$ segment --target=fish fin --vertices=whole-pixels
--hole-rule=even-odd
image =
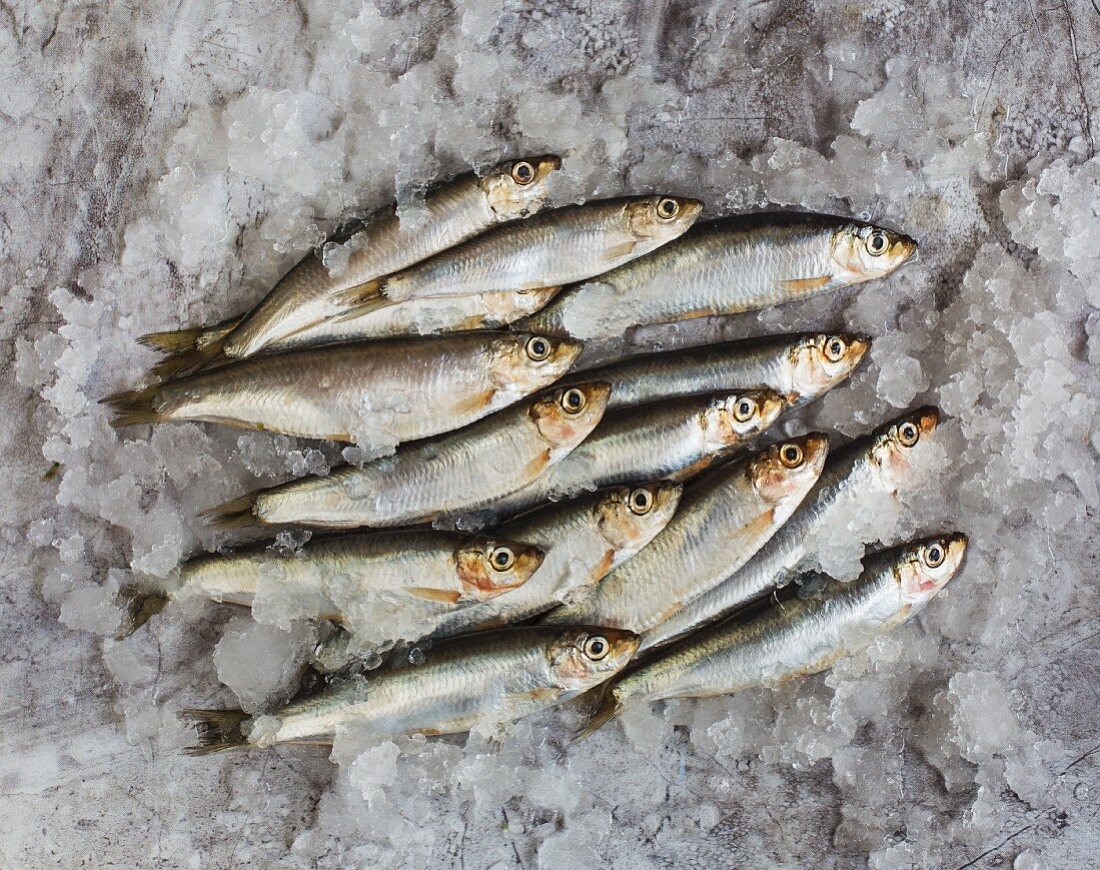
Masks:
[[[206,330],[202,327],[199,327],[173,331],[153,332],[141,335],[137,339],[138,343],[163,354],[170,355],[190,352],[197,349],[199,340]]]
[[[458,603],[461,598],[461,593],[453,590],[451,591],[422,587],[409,587],[404,590],[408,595],[425,600],[453,605]]]
[[[250,746],[242,731],[241,724],[251,717],[241,709],[186,709],[179,712],[179,718],[192,723],[198,733],[198,744],[183,748],[182,753],[192,756],[200,756]]]
[[[686,602],[676,602],[668,607],[667,609],[660,614],[657,620],[657,624],[663,622],[669,619],[684,608]]]
[[[821,289],[827,285],[832,278],[827,275],[810,278],[805,278],[785,280],[779,282],[782,288],[786,291],[797,295],[814,292]]]
[[[558,696],[561,690],[555,687],[549,686],[543,686],[514,694],[512,698],[515,702],[520,703],[530,701],[543,701],[552,700]]]
[[[529,462],[525,468],[525,473],[529,476],[528,480],[533,480],[547,468],[551,458],[552,452],[552,448],[547,448]]]
[[[606,576],[612,569],[616,554],[616,550],[612,548],[607,550],[596,567],[594,569],[591,576],[597,581]]]
[[[117,392],[100,400],[100,404],[107,404],[115,414],[110,421],[111,426],[117,428],[159,422],[165,419],[153,406],[158,388],[154,386],[141,389]]]
[[[602,688],[602,693],[599,699],[599,705],[581,730],[574,736],[571,742],[575,743],[584,739],[599,729],[605,724],[620,713],[622,709],[622,705],[613,688],[605,684]]]
[[[395,300],[390,299],[384,294],[385,278],[379,278],[343,289],[332,295],[333,302],[338,305],[343,306],[345,310],[329,319],[337,322],[341,322],[362,316],[380,308],[395,304]]]
[[[193,372],[204,367],[218,358],[224,356],[224,345],[229,335],[244,318],[238,318],[212,327],[187,329],[174,332],[160,332],[143,335],[138,339],[139,343],[165,354],[166,358],[151,367],[151,373],[163,379],[169,379]]]
[[[722,455],[718,453],[711,453],[701,457],[689,465],[671,474],[667,475],[667,479],[677,483],[685,481],[697,475],[711,466]]]
[[[231,500],[200,513],[200,517],[209,525],[218,529],[230,529],[250,526],[258,522],[252,511],[255,500],[255,493],[250,493],[244,496]]]
[[[636,245],[636,241],[628,241],[612,247],[604,252],[606,257],[610,259],[614,259],[630,255],[634,252]]]
[[[496,394],[496,389],[489,389],[468,398],[464,400],[456,405],[456,411],[460,414],[464,414],[473,413],[484,410],[492,401]]]
[[[162,611],[170,599],[166,591],[143,588],[135,585],[121,588],[118,594],[118,602],[124,609],[123,619],[114,636],[117,641],[128,637],[155,615]]]

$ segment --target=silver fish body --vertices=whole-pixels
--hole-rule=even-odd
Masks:
[[[961,569],[967,544],[965,535],[955,534],[921,541],[871,555],[862,574],[848,584],[829,579],[817,594],[785,601],[748,620],[733,619],[704,629],[672,647],[615,684],[593,723],[596,727],[626,705],[670,698],[691,698],[730,694],[754,687],[773,686],[790,679],[827,670],[841,658],[862,649],[879,636],[904,623],[923,608]]]
[[[741,390],[716,394],[681,398],[625,409],[605,418],[589,438],[562,462],[524,488],[493,505],[493,512],[499,516],[512,516],[552,498],[566,497],[585,490],[655,479],[686,480],[737,450],[749,439],[770,427],[786,406],[781,397],[769,390]]]
[[[581,349],[578,343],[520,333],[479,333],[442,338],[399,340],[262,355],[202,372],[145,390],[119,394],[106,400],[119,411],[116,424],[157,421],[204,421],[304,437],[386,446],[428,437],[463,427],[517,401],[557,380],[573,363]]]
[[[782,335],[645,355],[587,370],[584,374],[571,374],[560,383],[566,384],[587,377],[604,380],[613,385],[608,413],[634,405],[734,388],[769,388],[780,394],[791,408],[800,407],[820,397],[847,378],[857,366],[871,345],[870,338],[843,333],[831,335],[817,334]]]
[[[778,586],[785,584],[809,555],[808,544],[814,535],[827,527],[840,510],[866,494],[893,493],[906,485],[912,464],[931,439],[940,418],[935,408],[921,408],[887,424],[833,453],[819,479],[801,507],[751,560],[666,620],[651,629],[642,640],[642,651],[666,644],[738,609]]]
[[[429,522],[447,516],[481,509],[527,484],[569,454],[600,421],[609,391],[607,384],[595,383],[551,391],[484,419],[464,429],[431,439],[400,446],[394,454],[363,465],[344,467],[323,477],[310,477],[253,493],[208,513],[217,525],[228,526],[244,524],[295,524],[339,528],[362,527],[389,527]]]
[[[629,263],[592,281],[566,290],[552,303],[531,319],[529,328],[586,339],[614,339],[636,326],[755,310],[820,294],[889,274],[908,259],[916,249],[916,242],[899,233],[829,214],[763,213],[704,222],[645,259]]]
[[[410,734],[447,734],[478,730],[497,734],[506,723],[567,700],[607,680],[629,662],[638,640],[626,632],[596,629],[563,629],[531,627],[480,633],[435,644],[425,652],[425,661],[415,666],[389,666],[331,686],[316,696],[274,712],[270,717],[248,717],[238,711],[190,710],[181,714],[199,727],[200,744],[190,749],[192,755],[237,748],[266,747],[286,743],[331,743],[335,735],[353,730],[379,738]]]
[[[747,458],[715,470],[688,488],[675,518],[644,551],[611,574],[579,600],[550,612],[542,621],[547,624],[588,624],[592,619],[603,625],[627,629],[642,636],[746,563],[790,517],[820,475],[828,450],[828,438],[816,433],[771,446]]]

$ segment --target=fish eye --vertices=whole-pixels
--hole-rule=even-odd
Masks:
[[[826,358],[832,362],[837,362],[842,359],[847,348],[846,342],[840,337],[835,336],[827,340],[824,351]]]
[[[745,422],[751,419],[755,414],[757,410],[757,405],[755,401],[746,397],[742,397],[737,402],[734,409],[734,417],[739,422]]]
[[[680,212],[680,204],[673,198],[666,197],[659,200],[656,207],[657,213],[660,218],[667,220],[674,218]]]
[[[549,340],[541,336],[533,336],[527,342],[525,348],[527,354],[530,359],[537,362],[542,361],[548,358],[551,352],[551,344]]]
[[[585,641],[583,647],[583,652],[590,660],[598,662],[606,657],[610,650],[610,645],[605,637],[598,635],[591,635]]]
[[[566,391],[562,396],[561,401],[561,405],[567,412],[575,414],[583,409],[586,403],[586,399],[584,393],[578,389],[574,388]]]
[[[530,183],[534,180],[535,174],[534,169],[531,164],[525,161],[519,161],[512,165],[511,174],[512,178],[517,184],[526,185]]]
[[[804,456],[803,449],[797,444],[793,443],[789,443],[780,448],[780,459],[783,465],[792,469],[797,467],[802,463]]]
[[[635,489],[629,496],[628,503],[631,511],[636,515],[642,516],[649,512],[652,507],[653,501],[652,493],[645,489]]]
[[[924,563],[930,568],[936,568],[943,564],[946,556],[944,548],[939,543],[933,543],[924,548],[923,557]]]
[[[903,446],[910,447],[916,444],[919,439],[919,429],[914,423],[907,421],[899,426],[897,431],[898,439]]]
[[[880,230],[875,230],[869,236],[866,243],[867,252],[874,256],[878,256],[884,253],[888,246],[888,240],[885,233]]]
[[[515,555],[511,549],[507,547],[502,546],[492,549],[490,556],[490,562],[495,571],[505,571],[511,568],[515,562]]]

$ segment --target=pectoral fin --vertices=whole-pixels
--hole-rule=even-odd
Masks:
[[[825,275],[811,278],[792,279],[779,282],[784,291],[792,295],[802,295],[814,292],[820,290],[828,284],[831,276]]]
[[[431,588],[421,587],[409,587],[404,590],[408,595],[425,600],[452,605],[457,604],[461,597],[461,593],[457,591],[449,591]]]
[[[610,259],[617,259],[623,257],[629,256],[633,253],[636,246],[636,241],[629,241],[616,245],[606,250],[605,256]]]
[[[484,410],[489,406],[496,394],[496,390],[489,389],[456,403],[455,410],[461,415],[474,414]]]

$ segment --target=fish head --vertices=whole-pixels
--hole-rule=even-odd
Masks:
[[[637,551],[651,540],[665,527],[675,514],[683,492],[683,485],[666,480],[629,487],[617,487],[608,491],[597,504],[598,528],[603,538],[617,551]]]
[[[456,569],[463,591],[463,599],[470,601],[486,601],[526,583],[539,567],[544,559],[544,551],[530,544],[498,539],[481,539],[469,542],[458,548],[455,554]]]
[[[821,476],[829,446],[828,436],[819,432],[814,432],[771,445],[753,456],[749,461],[748,472],[754,488],[762,500],[775,505],[790,497],[797,497],[800,501]]]
[[[617,628],[567,628],[551,642],[546,651],[553,682],[556,686],[569,691],[585,691],[605,681],[626,666],[638,649],[640,638],[631,632]]]
[[[509,333],[499,337],[492,344],[490,367],[490,377],[495,387],[527,394],[557,380],[568,371],[584,347],[579,341],[527,333]]]
[[[821,396],[850,376],[871,346],[871,338],[846,332],[829,335],[821,334],[805,338],[792,347],[788,354],[791,377],[791,392],[787,397],[789,402],[803,404]]]
[[[699,200],[675,196],[660,195],[641,197],[628,201],[624,211],[628,232],[637,239],[654,241],[658,244],[671,240],[685,233],[702,213],[703,203]]]
[[[853,284],[887,275],[903,265],[917,251],[917,242],[902,233],[868,224],[852,222],[844,225],[834,232],[831,255],[834,267],[834,277],[846,284]]]
[[[536,399],[531,408],[531,413],[542,439],[556,447],[575,447],[592,431],[602,418],[611,392],[611,384],[604,382],[591,382],[552,390]]]
[[[901,556],[894,568],[902,599],[908,604],[921,604],[932,598],[958,574],[963,564],[969,538],[960,532],[932,537],[904,547]]]
[[[548,195],[548,177],[555,171],[561,168],[561,158],[553,155],[545,155],[510,161],[497,166],[479,180],[479,184],[486,197],[487,204],[499,222],[510,221],[532,215],[541,209]]]
[[[873,433],[870,454],[871,464],[881,483],[888,492],[895,493],[909,477],[914,462],[931,441],[940,419],[940,410],[931,406],[926,406],[906,414],[884,425]]]
[[[772,389],[748,389],[720,395],[712,399],[703,413],[701,423],[707,444],[718,448],[731,446],[765,430],[772,425],[787,405],[783,397]]]

